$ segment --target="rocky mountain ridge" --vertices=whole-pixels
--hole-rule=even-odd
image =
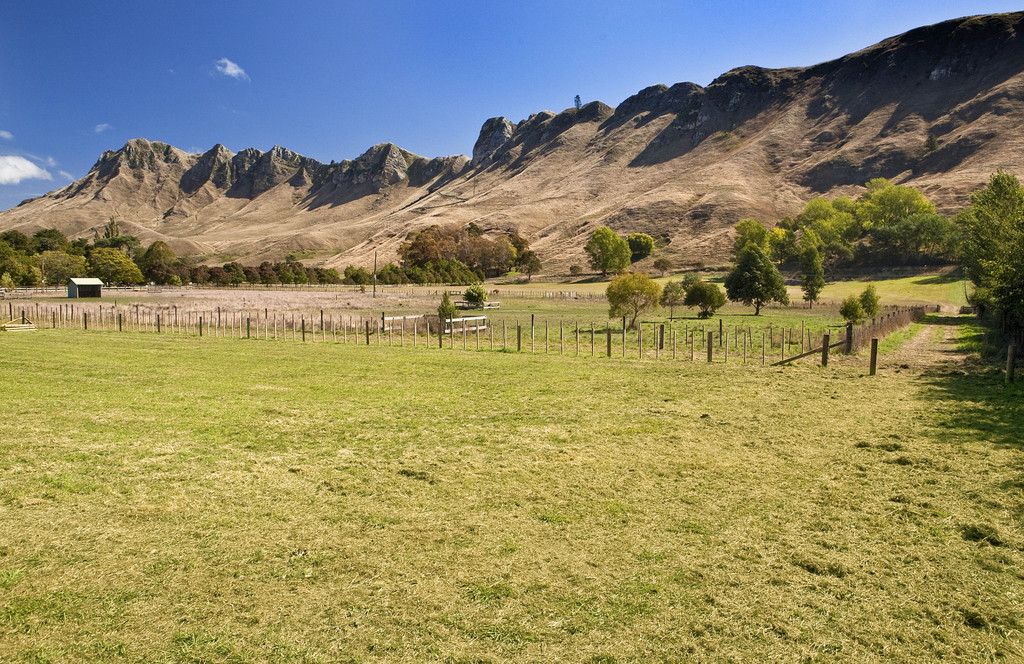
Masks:
[[[325,164],[277,146],[266,152],[250,148],[234,154],[220,144],[197,156],[162,143],[135,139],[119,150],[104,153],[87,176],[67,187],[0,214],[0,229],[56,227],[71,235],[87,234],[114,215],[145,242],[167,240],[176,250],[251,262],[299,251],[330,266],[367,263],[374,251],[391,258],[407,232],[438,223],[477,224],[487,230],[515,229],[529,239],[549,269],[585,263],[581,247],[594,227],[607,224],[620,233],[646,232],[660,239],[659,255],[670,255],[681,264],[727,260],[732,225],[745,216],[771,222],[795,213],[813,196],[858,195],[867,179],[883,177],[919,188],[943,210],[954,213],[997,167],[1024,175],[1024,62],[1024,12],[959,19],[913,30],[839,59],[810,67],[778,69],[742,67],[723,74],[704,88],[691,82],[647,87],[614,108],[597,101],[556,113],[543,110],[516,124],[502,116],[485,121],[471,157],[422,158],[391,144],[376,145],[354,160]]]

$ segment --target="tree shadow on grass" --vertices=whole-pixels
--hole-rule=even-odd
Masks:
[[[948,348],[940,352],[948,353],[950,361],[941,363],[921,375],[925,383],[924,398],[955,405],[943,408],[938,421],[940,428],[937,434],[940,438],[961,439],[965,434],[997,445],[1006,445],[1024,451],[1024,375],[1018,372],[1016,382],[1006,385],[1004,367],[996,362],[985,362],[973,354],[962,360],[963,349],[975,350],[981,347],[981,330],[969,327],[977,322],[973,317],[943,316],[932,315],[921,321],[927,325],[956,325],[959,348]]]

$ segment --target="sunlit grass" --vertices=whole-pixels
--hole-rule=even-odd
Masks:
[[[895,374],[867,378],[854,366],[771,368],[413,349],[46,330],[1,337],[5,425],[0,431],[0,661],[606,662],[772,660],[861,661],[1011,660],[1021,656],[1019,597],[1024,587],[1018,514],[1023,504],[1020,446],[996,444],[998,429],[1024,425],[1019,406],[988,409],[985,399],[1002,385],[976,381],[965,394],[948,381]],[[985,434],[967,410],[984,414]]]

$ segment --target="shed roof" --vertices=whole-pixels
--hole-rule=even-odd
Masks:
[[[77,286],[88,285],[98,285],[102,286],[104,282],[97,278],[71,278],[69,281]]]

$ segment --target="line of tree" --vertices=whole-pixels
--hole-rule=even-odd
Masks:
[[[267,261],[251,266],[230,262],[215,267],[201,264],[196,256],[177,256],[166,242],[157,240],[143,250],[137,237],[122,232],[117,220],[112,218],[94,238],[70,240],[56,229],[42,229],[30,237],[14,229],[0,235],[0,286],[8,287],[64,284],[71,277],[93,276],[116,285],[147,283],[179,285],[191,283],[203,285],[274,284],[340,284],[368,285],[374,282],[374,274],[364,267],[348,266],[341,275],[333,268],[305,266],[294,256],[275,262]],[[541,270],[540,260],[524,238],[514,232],[485,232],[473,222],[465,227],[437,226],[409,234],[400,249],[400,264],[388,263],[377,272],[376,281],[381,284],[440,283],[467,285],[514,271],[530,277]]]
[[[971,300],[981,312],[1005,331],[1019,336],[1024,328],[1024,189],[1016,176],[997,170],[986,187],[971,196],[971,204],[956,216],[955,222],[959,232],[959,253],[967,276],[976,286]]]
[[[747,244],[757,244],[778,264],[803,265],[812,259],[807,254],[812,246],[818,252],[824,272],[841,265],[909,265],[943,263],[955,260],[957,253],[957,235],[955,222],[936,212],[934,204],[916,189],[894,184],[883,177],[866,182],[866,192],[856,200],[843,196],[834,199],[816,198],[808,202],[798,216],[782,218],[771,230],[755,219],[743,219],[736,226],[737,234],[734,248],[737,255]]]

